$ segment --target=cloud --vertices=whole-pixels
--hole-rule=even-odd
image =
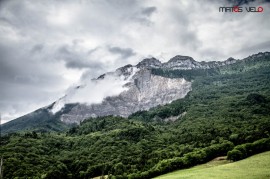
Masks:
[[[116,54],[118,54],[124,59],[128,58],[135,55],[136,54],[131,48],[127,48],[113,47],[108,47],[108,49],[111,53]]]
[[[234,6],[238,6],[251,3],[257,0],[226,0]],[[270,0],[261,0],[261,2],[270,2]]]
[[[142,10],[142,14],[146,15],[148,17],[152,15],[156,10],[157,12],[157,8],[155,7],[146,7],[148,8],[143,8]]]
[[[34,45],[31,51],[34,53],[36,53],[41,52],[44,47],[43,44],[38,44]]]
[[[87,78],[82,78],[79,84],[74,87],[69,88],[69,89],[66,93],[66,95],[55,103],[51,111],[55,113],[62,109],[63,108],[65,104],[72,103],[81,103],[86,104],[88,105],[101,103],[106,97],[111,96],[115,96],[126,90],[128,90],[128,88],[123,86],[127,83],[130,82],[132,76],[136,73],[136,69],[132,67],[133,73],[129,78],[125,79],[120,76],[118,76],[114,73],[106,74],[102,80],[95,80]]]
[[[95,0],[91,1],[83,0],[74,1],[52,0],[27,0],[21,1],[8,0],[0,2],[0,109],[6,121],[16,116],[22,115],[49,104],[53,102],[64,95],[67,88],[82,79],[92,79],[109,71],[113,71],[117,68],[129,64],[136,64],[144,58],[149,56],[160,57],[163,62],[176,55],[188,55],[197,60],[224,60],[230,57],[241,58],[260,51],[270,51],[269,42],[265,39],[270,39],[269,28],[270,5],[269,1],[252,1],[242,6],[263,6],[265,10],[263,13],[218,13],[218,8],[223,5],[232,5],[227,1],[215,1],[211,0],[201,1],[175,0],[121,1]]]
[[[244,46],[237,52],[235,53],[241,53],[246,55],[244,56],[249,56],[249,55],[257,53],[258,51],[263,52],[269,51],[270,43],[269,39],[268,41],[267,41],[260,43],[256,44],[252,44]]]
[[[97,61],[90,60],[89,57],[89,55],[91,59],[91,55],[92,54],[96,51],[94,50],[92,50],[90,54],[89,50],[87,53],[89,54],[83,54],[86,52],[79,51],[79,52],[74,49],[74,48],[67,46],[62,46],[61,48],[60,46],[56,53],[56,58],[61,60],[65,61],[67,69],[68,68],[82,69],[85,68],[92,68],[98,70],[98,69],[102,69],[102,63],[101,63]]]

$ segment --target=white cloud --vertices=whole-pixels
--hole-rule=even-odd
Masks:
[[[128,70],[130,70],[131,74],[128,78],[125,76],[118,76],[117,73],[107,73],[102,80],[94,80],[86,76],[82,78],[80,83],[74,87],[69,88],[69,89],[66,93],[66,95],[55,103],[51,111],[55,113],[62,109],[63,108],[65,104],[74,103],[83,103],[88,105],[101,103],[106,97],[111,96],[115,96],[128,89],[125,85],[127,83],[131,80],[133,76],[138,70],[136,67],[132,67]]]
[[[176,55],[188,55],[197,60],[224,60],[231,56],[241,58],[260,51],[270,50],[269,43],[270,35],[269,31],[270,3],[260,4],[266,10],[262,13],[219,13],[218,9],[224,1],[175,0],[119,1],[95,0],[91,1],[85,0],[70,0],[66,1],[60,0],[34,0],[7,0],[0,2],[0,81],[1,88],[0,95],[0,109],[5,116],[14,116],[24,114],[50,103],[64,95],[65,89],[78,81],[81,75],[86,73],[93,78],[101,74],[127,64],[135,64],[146,57],[152,56],[157,57],[164,62]],[[257,6],[261,1],[254,1],[250,6]],[[5,117],[6,121],[12,117]]]

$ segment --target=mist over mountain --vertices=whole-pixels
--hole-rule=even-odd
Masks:
[[[184,98],[188,93],[192,91],[192,84],[195,78],[202,76],[223,74],[225,69],[239,65],[244,69],[251,68],[249,62],[261,64],[260,58],[269,58],[269,52],[252,55],[242,60],[238,60],[231,58],[225,61],[197,62],[191,57],[178,55],[170,59],[168,62],[162,63],[157,59],[153,58],[144,59],[135,66],[127,65],[119,68],[112,72],[105,73],[94,79],[87,78],[87,76],[82,79],[80,83],[68,89],[66,94],[61,98],[53,103],[45,107],[7,123],[3,125],[3,131],[4,133],[40,127],[43,130],[62,130],[66,128],[64,126],[72,124],[77,124],[90,117],[94,118],[109,115],[126,117],[138,111],[148,110],[156,106],[168,104],[178,99]],[[254,64],[252,68],[257,67]]]
[[[270,150],[270,0],[143,0],[0,0],[0,179],[99,179],[123,179],[182,178],[182,171],[194,178],[270,178],[270,152],[250,160],[245,158]],[[220,170],[229,166],[231,170]],[[196,165],[196,170],[188,169]],[[204,174],[198,175],[197,169]]]
[[[197,61],[223,61],[231,56],[237,59],[241,59],[249,55],[270,50],[269,19],[270,11],[268,11],[270,3],[263,0],[249,1],[233,1],[237,2],[250,2],[240,5],[255,7],[261,6],[265,9],[263,13],[233,13],[219,12],[219,7],[226,6],[231,7],[235,4],[228,1],[199,0],[191,1],[168,0],[165,4],[164,0],[132,1],[126,1],[122,3],[116,3],[115,1],[101,0],[97,2],[81,0],[69,1],[59,0],[55,1],[27,0],[18,1],[14,0],[1,0],[0,5],[0,27],[1,31],[0,52],[0,109],[2,116],[2,123],[19,117],[53,102],[64,96],[67,88],[79,81],[81,76],[87,73],[90,79],[127,64],[135,65],[145,58],[150,58],[154,57],[164,63],[176,55],[190,56]]]
[[[176,170],[184,169],[211,161],[223,158],[222,162],[227,163],[244,159],[255,154],[270,150],[270,52],[261,52],[239,60],[231,58],[223,62],[198,62],[187,56],[176,56],[167,62],[161,63],[158,59],[152,58],[144,59],[136,65],[126,65],[115,70],[101,75],[94,79],[85,77],[80,83],[69,89],[63,97],[51,104],[3,125],[0,152],[4,159],[4,178],[22,177],[39,178],[77,178],[81,179],[107,176],[112,179],[139,179],[152,178]],[[266,172],[254,174],[260,178],[269,177],[269,171],[265,165],[256,167]]]

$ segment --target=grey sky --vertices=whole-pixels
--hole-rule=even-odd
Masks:
[[[184,55],[191,56],[197,61],[224,60],[230,57],[241,58],[260,51],[270,51],[270,35],[269,31],[270,5],[265,1],[252,1],[247,6],[263,6],[264,13],[224,13],[218,12],[218,7],[223,5],[230,6],[229,1],[196,0],[91,0],[3,0],[0,3],[0,111],[5,122],[47,105],[64,95],[67,88],[80,80],[81,76],[93,78],[127,64],[135,64],[144,58],[153,56],[163,61],[167,61],[175,55]]]

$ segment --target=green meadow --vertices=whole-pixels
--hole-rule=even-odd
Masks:
[[[156,179],[204,179],[202,178],[213,179],[241,179],[243,178],[248,179],[270,179],[270,151],[255,155],[240,161],[236,162],[230,163],[226,160],[214,160],[205,164],[199,165],[188,169],[180,170],[156,177]]]

